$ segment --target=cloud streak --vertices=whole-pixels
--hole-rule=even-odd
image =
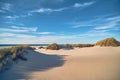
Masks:
[[[76,3],[73,5],[68,7],[58,8],[54,9],[50,8],[41,8],[33,10],[28,12],[28,15],[32,15],[32,13],[47,13],[58,12],[62,12],[62,11],[74,8],[84,8],[89,6],[95,3],[96,2],[86,2],[82,3]]]
[[[87,27],[91,27],[91,26],[96,28],[93,29],[97,30],[106,29],[112,29],[110,28],[114,29],[112,28],[118,28],[117,24],[118,26],[120,21],[120,16],[113,16],[111,17],[107,17],[99,18],[99,17],[96,19],[88,20],[90,21],[76,22],[75,22],[70,25],[74,25],[70,28],[78,28]]]
[[[6,16],[4,17],[11,20],[15,20],[21,16],[17,16],[15,15],[13,16]]]
[[[5,31],[10,32],[35,32],[37,29],[37,27],[31,28],[23,27],[13,26],[9,27],[11,28],[0,28],[1,33],[2,32],[7,32]]]
[[[110,37],[114,35],[115,34],[110,33],[116,31],[120,31],[120,27],[119,29],[120,23],[119,25],[120,21],[120,16],[112,16],[110,17],[111,16],[107,17],[99,18],[99,17],[96,19],[89,21],[80,22],[74,23],[71,25],[75,25],[71,27],[75,29],[81,28],[80,29],[87,27],[91,28],[90,29],[90,30],[85,32],[84,34],[83,34],[78,35],[82,37],[83,35],[83,37],[86,36],[91,37],[102,36],[106,36],[106,37],[110,36]]]
[[[31,31],[36,32],[38,28],[36,27],[27,27],[15,26],[11,26],[11,28],[18,30],[26,30],[27,32]]]
[[[38,32],[38,34],[46,35],[49,34],[54,34],[54,32]]]
[[[97,26],[93,29],[98,30],[108,30],[109,29],[116,30],[120,28],[118,27],[120,20],[120,16],[115,16],[113,17],[105,18],[106,23],[104,23],[104,24],[100,26]]]
[[[29,12],[28,14],[35,13],[47,13],[56,12],[60,12],[67,9],[68,8],[60,8],[56,9],[48,8],[39,8],[41,9],[37,9]]]
[[[39,32],[37,31],[38,27],[29,27],[15,26],[10,26],[12,27],[4,28],[0,28],[0,31],[4,33],[4,34],[1,34],[2,38],[5,34],[6,37],[8,35],[9,36],[13,36],[13,34],[15,34],[18,33],[16,34],[21,33],[19,34],[31,33],[33,36],[33,34],[42,35],[47,35],[54,34],[54,32]],[[7,31],[8,33],[9,34],[6,33]]]
[[[82,7],[86,7],[91,5],[95,3],[96,2],[87,2],[83,3],[76,3],[72,6],[76,8]]]
[[[0,12],[5,13],[7,11],[11,11],[12,4],[8,3],[2,3],[1,1],[0,6],[1,4]]]

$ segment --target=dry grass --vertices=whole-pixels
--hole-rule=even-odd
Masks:
[[[29,49],[33,49],[27,45],[19,45],[21,46],[16,46],[9,48],[0,49],[0,65],[4,65],[8,63],[6,62],[10,62],[8,60],[10,57],[13,61],[17,59],[18,58],[24,58],[22,57],[24,53],[28,53],[24,50]]]
[[[58,44],[54,43],[49,45],[45,48],[47,49],[54,50],[59,50],[60,49]]]
[[[102,40],[101,40],[96,43],[95,46],[112,46],[117,47],[115,46],[120,46],[120,42],[118,41],[114,38],[107,38]]]
[[[83,48],[84,47],[93,47],[95,45],[93,44],[73,44],[73,47]]]

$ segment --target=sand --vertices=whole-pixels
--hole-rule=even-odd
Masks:
[[[91,47],[87,48],[79,48],[68,50],[62,50],[64,49],[58,50],[48,50],[35,48],[39,55],[39,53],[43,53],[47,55],[64,55],[63,61],[64,59],[64,64],[60,66],[53,67],[46,70],[40,71],[35,71],[28,73],[27,74],[29,78],[29,79],[34,80],[120,80],[120,47]],[[54,61],[50,63],[53,64],[54,62]],[[43,63],[46,64],[48,63]]]

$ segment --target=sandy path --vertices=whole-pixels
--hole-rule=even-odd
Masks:
[[[100,48],[98,47],[95,47],[91,48],[84,48],[69,50],[61,50],[55,51],[57,50],[51,50],[37,49],[36,51],[51,55],[55,54],[60,55],[66,55],[65,60],[66,60],[63,66],[53,68],[45,71],[41,71],[29,73],[29,78],[35,80],[120,80],[120,51],[120,47],[104,47]]]

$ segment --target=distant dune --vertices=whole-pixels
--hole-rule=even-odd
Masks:
[[[108,38],[101,40],[96,43],[95,46],[120,46],[120,42],[118,41],[114,38]]]

